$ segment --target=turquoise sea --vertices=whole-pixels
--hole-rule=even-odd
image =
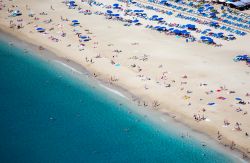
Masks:
[[[67,163],[72,162],[92,163],[111,162],[116,163],[125,162],[129,163],[138,162],[147,162],[151,163],[170,162],[180,163],[199,162],[220,163],[233,162],[231,156],[210,147],[203,147],[197,140],[183,139],[178,135],[173,132],[164,130],[153,122],[152,123],[143,116],[138,114],[129,112],[131,106],[124,103],[120,106],[121,101],[104,90],[99,90],[87,82],[82,81],[67,68],[49,63],[47,61],[26,53],[21,49],[13,47],[4,41],[0,41],[0,148],[0,163]]]

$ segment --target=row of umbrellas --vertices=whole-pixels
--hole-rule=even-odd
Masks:
[[[178,35],[188,35],[191,33],[186,30],[182,30],[171,28],[167,29],[166,27],[162,26],[156,26],[153,28],[159,31],[162,31],[167,30],[172,32]]]
[[[40,27],[36,28],[37,33],[38,32],[42,32],[41,33],[46,31],[46,29],[41,27]],[[81,23],[77,20],[72,20],[72,25],[77,25]]]

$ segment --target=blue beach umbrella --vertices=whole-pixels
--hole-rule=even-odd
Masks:
[[[45,30],[46,29],[42,28],[39,27],[35,29],[39,32],[44,32]]]
[[[212,38],[204,36],[201,36],[200,39],[205,42],[212,43],[214,42]]]
[[[206,36],[201,36],[202,41],[203,40],[206,39]]]
[[[196,27],[196,26],[192,24],[188,24],[185,26],[189,29],[195,29]]]
[[[172,15],[174,13],[170,11],[165,13],[168,15]]]
[[[176,29],[172,31],[174,32],[174,33],[178,35],[181,34],[181,31],[177,29]]]
[[[41,27],[35,29],[39,31],[40,30],[44,30],[44,28],[39,28]]]
[[[219,26],[218,22],[211,22],[210,25],[212,26],[216,26],[214,27]]]
[[[164,31],[166,28],[167,27],[161,26],[156,26],[155,28],[159,31]]]
[[[80,36],[81,39],[85,39],[89,37],[87,36]]]
[[[79,23],[79,21],[77,20],[72,20],[72,23]]]
[[[163,4],[167,2],[167,0],[161,0],[160,3],[161,4]]]
[[[134,10],[134,12],[139,13],[144,12],[144,10]]]
[[[207,38],[206,40],[210,43],[213,43],[214,42],[212,38],[208,37]]]
[[[186,30],[182,30],[181,33],[185,35],[187,35],[191,33]]]
[[[238,97],[236,98],[234,99],[240,101],[242,100],[242,99]]]
[[[114,12],[110,10],[105,11],[109,14],[112,14]]]
[[[213,102],[211,102],[207,104],[207,105],[211,106],[216,104]]]
[[[113,4],[113,6],[115,9],[119,8],[119,4],[115,3],[117,4]]]
[[[121,15],[119,14],[113,14],[113,16],[118,17]]]
[[[161,28],[160,26],[160,30],[162,30],[162,31],[167,29],[165,28],[167,27],[162,26]]]
[[[134,23],[138,23],[140,21],[137,19],[131,21]]]
[[[70,8],[71,7],[72,7],[76,6],[75,1],[69,1]]]

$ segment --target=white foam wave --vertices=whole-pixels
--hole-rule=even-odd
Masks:
[[[105,86],[106,85],[100,84],[99,83],[100,86],[115,94],[127,99],[128,99],[125,95],[118,91]]]
[[[70,66],[64,63],[59,61],[55,61],[55,62],[60,64],[69,69],[77,73],[81,74],[83,73]]]

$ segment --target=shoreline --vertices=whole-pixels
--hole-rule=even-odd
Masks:
[[[229,149],[229,144],[226,148],[223,142],[219,142],[210,135],[199,130],[180,120],[182,118],[176,118],[175,113],[171,113],[159,111],[141,106],[136,105],[136,101],[132,100],[135,98],[141,99],[137,97],[127,90],[124,89],[118,85],[114,84],[109,84],[109,82],[103,79],[96,77],[87,69],[83,66],[77,63],[72,60],[64,58],[59,56],[54,52],[47,48],[43,50],[38,50],[40,45],[33,42],[26,41],[23,37],[17,37],[11,32],[7,30],[3,30],[0,26],[0,35],[5,35],[6,37],[14,42],[13,45],[18,44],[18,48],[20,48],[24,45],[32,48],[31,49],[32,55],[41,59],[45,59],[49,62],[55,62],[68,69],[74,74],[82,75],[87,77],[88,79],[93,80],[99,84],[98,86],[106,90],[112,94],[117,95],[125,100],[129,102],[128,106],[137,107],[131,111],[134,111],[141,116],[146,112],[149,118],[149,121],[158,125],[166,131],[164,124],[169,123],[167,122],[173,123],[173,126],[177,125],[185,128],[185,131],[189,131],[188,134],[190,134],[192,139],[197,140],[197,142],[202,144],[204,143],[213,149],[217,150],[223,153],[228,153],[226,152],[232,153],[234,158],[243,162],[248,162],[250,159],[242,159],[242,150],[236,147],[233,151]],[[156,116],[162,116],[160,118]],[[142,108],[142,110],[140,109],[137,108]],[[205,140],[203,141],[203,137]],[[174,129],[169,129],[172,130]]]
[[[150,10],[133,5],[125,7],[123,2],[118,1],[122,9],[113,9],[112,4],[118,0],[97,1],[97,4],[89,5],[84,1],[78,1],[76,9],[67,9],[66,3],[46,1],[36,2],[30,0],[25,3],[8,1],[4,2],[0,1],[0,20],[0,28],[15,39],[17,38],[22,46],[26,41],[42,58],[52,60],[59,63],[52,63],[69,69],[73,74],[82,76],[80,72],[108,87],[105,91],[116,92],[115,96],[119,96],[116,91],[120,92],[130,99],[129,101],[139,108],[144,107],[146,111],[163,115],[183,124],[188,128],[208,136],[217,143],[233,149],[241,151],[242,155],[250,157],[250,119],[249,115],[250,97],[250,85],[246,82],[250,80],[250,74],[249,67],[242,62],[233,62],[236,55],[250,53],[250,49],[247,43],[250,39],[249,34],[243,37],[237,33],[214,27],[201,23],[191,21],[178,17],[178,12],[170,16],[158,11]],[[176,36],[171,32],[159,32],[151,27],[147,29],[147,25],[162,25],[182,29],[186,29],[191,33],[190,37],[198,40],[194,42]],[[214,33],[223,32],[223,38],[212,37],[215,44],[206,44],[199,39],[207,29]],[[137,16],[133,13],[128,15],[123,11],[128,8],[132,10],[139,9],[145,9],[146,19]],[[121,15],[121,19],[107,17],[104,10],[110,10]],[[149,20],[150,16],[157,14],[164,19],[166,24]],[[190,22],[196,26],[195,31],[180,27]],[[131,23],[127,28],[125,20],[132,20],[138,19],[142,26]],[[10,16],[12,10],[20,10],[23,15],[15,17]],[[230,41],[225,37],[232,33],[236,40]],[[79,19],[80,25],[75,26],[71,25],[74,19]],[[44,28],[45,32],[37,32],[38,27]],[[84,42],[80,36],[91,39]],[[167,126],[162,118],[160,125]],[[151,4],[157,8],[158,4]],[[199,20],[203,19],[196,15]],[[100,2],[104,3],[103,7]]]

